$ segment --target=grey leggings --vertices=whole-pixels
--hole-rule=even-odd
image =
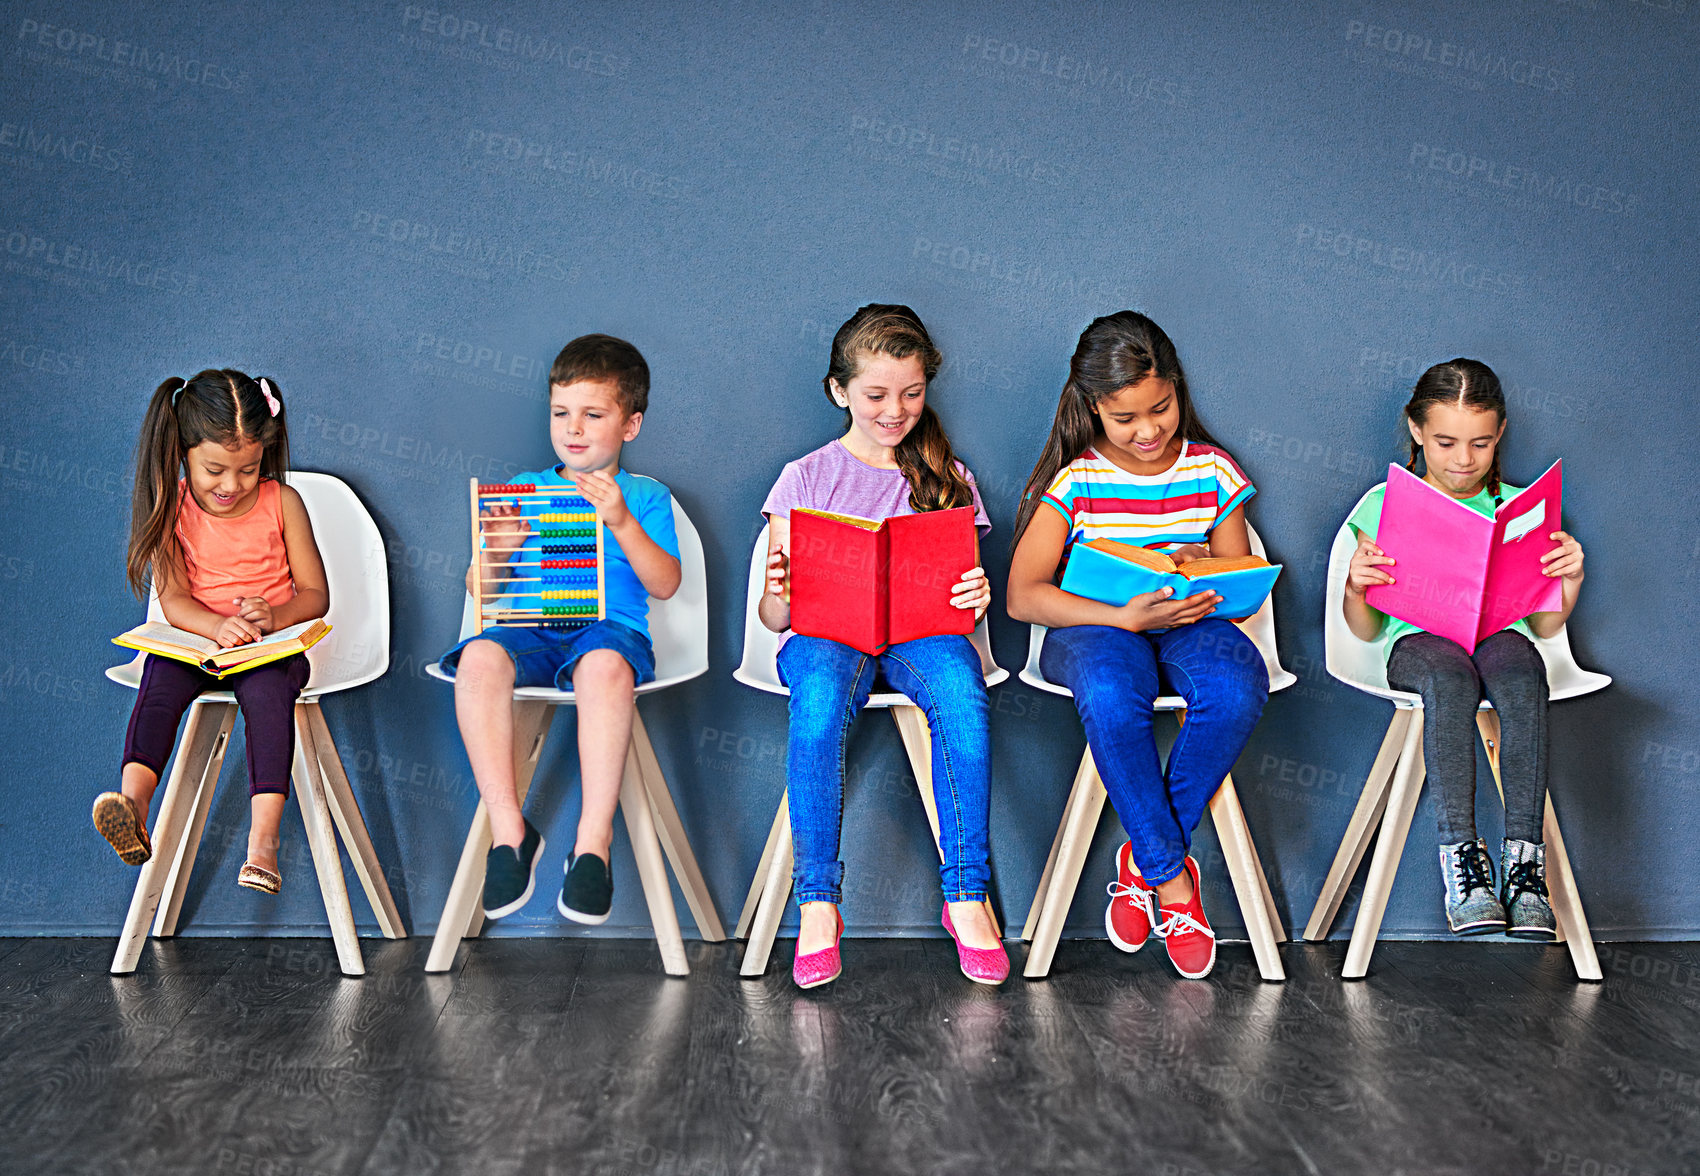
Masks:
[[[1540,843],[1547,781],[1548,743],[1547,713],[1548,687],[1544,664],[1532,641],[1516,631],[1505,630],[1488,637],[1469,655],[1454,641],[1426,633],[1413,633],[1397,640],[1387,663],[1387,681],[1392,688],[1421,695],[1424,706],[1424,752],[1429,780],[1435,785],[1440,840],[1444,845],[1475,839],[1476,710],[1485,693],[1501,720],[1500,768],[1505,797],[1505,836]]]

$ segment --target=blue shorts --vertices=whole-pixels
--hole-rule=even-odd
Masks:
[[[438,665],[452,677],[463,649],[472,640],[489,640],[501,646],[515,664],[515,687],[548,687],[568,691],[572,689],[572,672],[579,659],[592,650],[609,649],[621,655],[633,670],[637,686],[654,680],[655,665],[651,643],[645,634],[615,621],[602,620],[581,628],[560,630],[537,627],[492,626],[460,643],[440,658]]]

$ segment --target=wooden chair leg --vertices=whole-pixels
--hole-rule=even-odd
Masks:
[[[1271,933],[1276,943],[1280,944],[1288,941],[1288,937],[1280,918],[1279,912],[1258,855],[1254,852],[1251,859],[1258,884],[1268,914]]]
[[[705,941],[722,942],[726,936],[709,890],[684,830],[673,798],[640,715],[633,713],[632,749],[636,756],[639,771],[650,805],[661,847],[668,858],[701,936]]]
[[[1356,921],[1343,970],[1343,978],[1360,978],[1365,975],[1425,776],[1425,766],[1421,740],[1423,717],[1421,710],[1413,710],[1407,729]]]
[[[1547,798],[1543,822],[1549,894],[1561,935],[1569,947],[1575,969],[1580,979],[1598,982],[1604,978],[1597,956],[1550,793]]]
[[[198,703],[197,707],[217,707],[225,712],[219,727],[219,735],[211,749],[205,767],[194,775],[195,806],[166,881],[153,927],[154,937],[174,936],[186,890],[216,790],[237,709],[236,704]]]
[[[765,876],[759,880],[760,898],[750,929],[747,943],[740,967],[740,975],[744,977],[758,977],[765,972],[783,912],[792,890],[792,871],[794,863],[793,843],[789,821],[788,796],[782,798],[778,816],[775,823],[778,839],[767,865]]]
[[[782,838],[789,833],[787,797],[782,793],[780,806],[773,821],[760,859],[737,923],[734,938],[747,939],[752,921],[764,892],[771,861]]]
[[[628,742],[626,762],[620,789],[620,803],[665,970],[671,976],[688,976],[689,968],[666,867],[652,814],[650,798],[645,785],[634,746]]]
[[[405,938],[406,934],[383,871],[320,706],[317,701],[303,701],[297,706],[305,712],[306,724],[313,740],[312,757],[316,763],[330,813],[348,850],[352,866],[362,885],[382,934],[391,939]]]
[[[1277,924],[1266,896],[1266,886],[1259,883],[1257,856],[1230,774],[1211,799],[1209,807],[1259,970],[1263,980],[1284,982],[1285,976],[1274,933]]]
[[[142,865],[110,970],[113,975],[134,973],[153,919],[191,817],[200,783],[216,747],[227,738],[233,718],[234,706],[220,715],[210,706],[193,706],[165,785],[157,819],[151,834],[153,855]]]
[[[1051,880],[1067,827],[1067,820],[1060,820],[1032,902],[1021,932],[1021,941],[1030,943],[1033,938],[1042,909],[1044,896],[1048,894]],[[1073,788],[1079,787],[1080,771],[1084,770],[1084,763],[1081,769],[1077,769],[1076,781],[1071,788],[1070,798],[1073,794]],[[1065,799],[1065,810],[1068,803]]]
[[[1405,707],[1396,707],[1341,843],[1303,933],[1304,940],[1315,942],[1325,940],[1357,869],[1384,813],[1391,779],[1403,748],[1413,709]]]
[[[341,969],[345,976],[361,976],[365,972],[341,863],[338,844],[316,764],[316,756],[311,754],[312,734],[302,706],[298,703],[295,712],[295,786],[307,837]]]
[[[1549,898],[1558,926],[1557,942],[1566,943],[1570,949],[1574,966],[1580,979],[1591,981],[1604,980],[1577,889],[1549,791],[1545,802],[1542,837],[1545,844]],[[1500,738],[1500,721],[1496,710],[1478,711],[1477,723],[1491,769],[1503,803],[1504,797],[1499,760]]]
[[[463,937],[462,930],[469,926],[473,913],[480,905],[486,858],[491,844],[491,830],[487,809],[481,799],[477,806],[435,934],[425,967],[426,973],[442,973],[450,970]]]
[[[477,936],[483,922],[481,902],[486,860],[492,840],[488,811],[481,799],[477,806],[437,928],[424,970],[430,974],[450,971],[463,937]],[[522,805],[529,789],[542,745],[552,718],[552,705],[537,700],[516,701],[514,708],[515,788]]]
[[[1063,836],[1047,890],[1034,898],[1040,912],[1023,975],[1030,979],[1047,976],[1058,941],[1079,882],[1086,855],[1094,836],[1107,797],[1088,748],[1084,753],[1062,820]]]

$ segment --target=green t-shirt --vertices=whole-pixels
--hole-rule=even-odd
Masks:
[[[1346,523],[1358,534],[1375,540],[1378,530],[1385,490],[1385,482],[1367,494]],[[1401,637],[1410,633],[1423,632],[1418,626],[1391,616],[1384,616],[1380,637],[1388,639],[1385,648],[1390,652],[1394,643]],[[1476,495],[1460,501],[1478,513],[1491,518],[1496,507],[1495,496],[1487,491],[1485,485]],[[1507,627],[1533,640],[1536,636],[1524,618]],[[1501,482],[1499,497],[1501,501],[1510,499],[1524,489]]]

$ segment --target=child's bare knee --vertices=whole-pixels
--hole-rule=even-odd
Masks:
[[[455,682],[457,690],[505,689],[510,687],[514,677],[514,664],[507,650],[499,643],[485,639],[478,639],[467,644],[463,649],[456,667]]]
[[[599,649],[591,651],[582,656],[573,669],[573,683],[575,692],[593,691],[612,696],[632,696],[635,690],[635,676],[629,663],[619,654],[611,650]]]

